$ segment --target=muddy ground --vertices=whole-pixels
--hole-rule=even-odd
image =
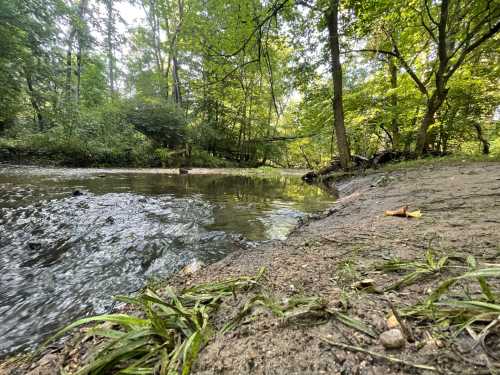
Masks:
[[[489,327],[487,342],[480,345],[475,341],[484,325],[478,325],[451,338],[456,327],[423,319],[407,318],[402,321],[415,339],[409,338],[402,349],[384,349],[378,336],[391,325],[391,304],[400,312],[424,299],[443,280],[466,271],[465,257],[473,255],[481,268],[500,264],[500,163],[467,163],[451,166],[427,166],[412,170],[373,174],[340,183],[341,198],[328,212],[302,225],[284,242],[273,243],[254,250],[242,250],[191,275],[179,274],[170,283],[179,288],[201,282],[223,279],[244,274],[256,274],[261,267],[267,267],[261,291],[281,302],[295,296],[319,296],[326,300],[328,305],[364,322],[377,334],[372,338],[333,319],[295,324],[273,317],[266,309],[257,309],[253,317],[231,333],[215,336],[201,352],[193,373],[198,374],[353,374],[367,375],[386,374],[484,374],[500,372],[500,324]],[[382,291],[388,286],[401,279],[404,274],[381,271],[375,266],[395,258],[424,261],[429,248],[438,258],[444,255],[451,257],[447,267],[412,284],[393,291]],[[56,348],[39,362],[23,367],[0,366],[0,373],[56,374],[70,356]],[[218,314],[215,324],[237,314],[238,308],[250,296],[242,294],[224,302]],[[384,211],[397,209],[406,205],[422,211],[422,218],[416,219],[384,216]],[[450,292],[455,298],[478,297],[480,291],[475,282],[453,288]],[[380,357],[332,345],[324,340],[378,353]],[[490,279],[489,284],[494,293],[500,293],[500,279]],[[414,364],[430,366],[435,370],[419,369]],[[396,363],[387,356],[392,356],[409,364]],[[364,280],[369,289],[361,290],[359,283]]]

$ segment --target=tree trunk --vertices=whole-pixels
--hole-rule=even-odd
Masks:
[[[44,119],[42,114],[41,109],[37,101],[36,96],[33,85],[31,73],[24,69],[30,100],[32,106],[34,110],[37,123],[38,126],[40,131],[44,131]]]
[[[391,95],[391,100],[392,118],[391,122],[392,140],[392,146],[393,150],[398,151],[400,147],[400,135],[398,121],[397,110],[398,100],[397,95],[394,91]],[[389,67],[391,82],[391,89],[393,90],[397,89],[397,73],[398,73],[396,64],[394,63],[393,58],[389,58],[388,63],[389,61]]]
[[[334,92],[333,108],[334,114],[334,126],[338,151],[342,169],[347,170],[350,164],[350,151],[344,121],[344,117],[342,91],[342,71],[340,59],[339,34],[338,31],[338,13],[340,0],[331,0],[329,8],[326,15],[328,25],[329,37],[329,45],[331,54],[332,66],[332,76]]]
[[[172,96],[176,104],[181,105],[182,103],[182,99],[180,87],[179,72],[179,66],[177,58],[178,57],[174,54],[172,58],[172,75],[173,81],[172,92]]]
[[[114,23],[113,6],[113,0],[106,0],[107,19],[106,22],[106,48],[108,63],[108,75],[110,95],[111,99],[113,99],[115,95],[115,66],[113,44]]]
[[[424,154],[428,151],[428,130],[435,121],[435,116],[437,112],[440,108],[446,98],[447,94],[447,90],[443,90],[441,93],[434,92],[429,100],[428,98],[426,112],[422,120],[417,136],[416,148],[415,150],[418,156],[422,156]]]
[[[474,121],[473,125],[477,133],[477,135],[478,139],[482,146],[482,152],[484,155],[488,155],[490,151],[490,144],[486,138],[485,138],[480,124]]]
[[[159,78],[159,85],[160,95],[166,99],[168,99],[169,95],[168,80],[168,75],[166,75],[162,53],[161,40],[161,33],[160,18],[158,4],[157,0],[150,0],[146,5],[143,1],[143,7],[145,11],[148,22],[152,32],[153,40],[153,46],[155,62],[158,73]],[[163,84],[163,78],[166,77],[167,84]]]
[[[85,41],[84,40],[84,35],[87,31],[85,25],[85,14],[87,10],[87,6],[88,0],[81,0],[79,7],[79,19],[80,23],[78,26],[77,39],[78,43],[77,54],[77,67],[76,74],[77,78],[76,95],[76,103],[77,107],[79,106],[80,96],[81,79],[82,65],[82,53],[84,46]]]
[[[73,42],[76,31],[73,27],[70,33],[68,40],[67,50],[66,55],[66,69],[65,92],[65,101],[64,105],[66,106],[66,111],[71,101],[72,95],[72,54]]]

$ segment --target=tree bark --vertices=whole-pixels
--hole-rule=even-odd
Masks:
[[[34,89],[33,84],[31,73],[25,68],[24,71],[28,89],[31,104],[34,110],[37,123],[38,126],[40,131],[44,131],[44,119],[42,114],[41,109],[38,103]]]
[[[76,32],[76,28],[72,28],[68,40],[66,55],[66,69],[65,92],[65,102],[64,104],[66,107],[70,104],[72,96],[72,55],[73,43]]]
[[[176,54],[175,55],[175,51],[174,54],[172,58],[172,76],[173,80],[172,91],[172,96],[176,104],[181,105],[182,103],[182,99],[180,86],[179,71],[179,66]]]
[[[106,0],[107,19],[106,20],[106,50],[108,62],[108,75],[110,95],[111,99],[113,99],[115,95],[115,64],[113,39],[114,29],[113,0]]]
[[[400,135],[399,128],[397,111],[398,101],[397,95],[394,91],[391,95],[391,100],[392,118],[391,122],[392,140],[392,146],[393,150],[398,151],[400,148]],[[397,67],[392,58],[388,59],[389,66],[391,85],[391,90],[396,90],[398,83],[398,72]]]
[[[490,151],[490,144],[486,138],[485,138],[480,124],[474,121],[473,125],[477,133],[477,135],[478,139],[481,144],[482,148],[482,152],[484,155],[488,155]]]
[[[338,13],[340,0],[330,0],[330,6],[327,11],[326,18],[328,26],[329,36],[329,44],[331,55],[331,63],[332,77],[334,92],[333,106],[334,116],[334,128],[341,167],[345,170],[349,168],[351,156],[344,122],[344,118],[342,84],[342,69],[340,59],[340,52],[338,26]]]
[[[437,112],[441,107],[443,103],[446,98],[448,90],[444,89],[442,92],[434,91],[434,92],[427,102],[427,106],[425,114],[423,118],[417,135],[416,152],[419,156],[425,154],[428,150],[428,130],[435,122],[435,116]]]
[[[82,54],[84,46],[86,36],[83,35],[88,31],[85,28],[85,15],[87,11],[88,0],[81,0],[79,7],[79,17],[80,23],[78,26],[77,39],[78,43],[77,54],[77,67],[76,74],[77,78],[76,95],[76,103],[77,107],[79,106],[80,98],[81,76],[83,59],[82,58]]]

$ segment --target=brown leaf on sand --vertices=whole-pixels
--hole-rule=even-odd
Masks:
[[[408,206],[404,206],[397,210],[388,210],[384,212],[384,216],[389,216],[404,217],[409,218],[419,218],[422,216],[420,210],[411,211],[413,212],[408,211]]]

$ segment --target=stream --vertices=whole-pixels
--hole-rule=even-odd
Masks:
[[[237,169],[232,173],[206,170],[201,174],[179,175],[163,171],[68,169],[25,167],[0,165],[0,357],[32,348],[53,332],[75,319],[92,314],[109,312],[113,305],[112,295],[129,294],[141,289],[150,280],[167,277],[195,259],[206,263],[215,262],[239,247],[250,251],[262,241],[284,239],[304,215],[322,210],[331,205],[334,199],[320,188],[304,184],[296,174],[276,173],[270,176],[241,175]]]

